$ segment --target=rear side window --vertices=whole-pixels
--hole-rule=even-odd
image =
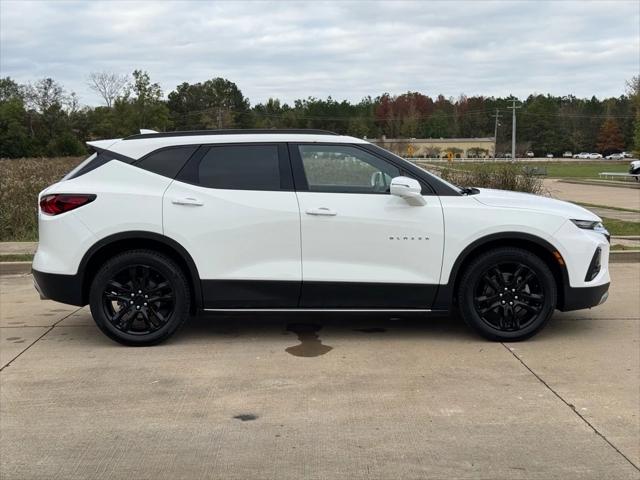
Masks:
[[[281,171],[277,145],[222,145],[220,146],[212,146],[200,161],[197,170],[197,183],[204,187],[222,189],[247,190],[281,190],[284,186],[281,181]]]
[[[198,147],[196,146],[183,146],[167,148],[150,153],[142,159],[135,163],[135,166],[154,173],[170,178],[174,178],[190,157],[194,154]]]

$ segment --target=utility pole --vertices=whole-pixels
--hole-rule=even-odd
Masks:
[[[496,109],[496,114],[494,115],[495,119],[494,143],[494,153],[493,157],[494,159],[496,158],[497,148],[497,136],[499,123],[499,119],[501,118],[499,111],[499,109]]]
[[[511,153],[512,161],[515,160],[516,150],[516,109],[522,106],[516,106],[516,99],[512,99],[512,106],[507,108],[512,110],[512,151]]]

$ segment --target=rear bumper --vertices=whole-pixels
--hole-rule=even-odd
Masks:
[[[84,306],[82,287],[82,283],[79,275],[71,275],[47,273],[32,269],[34,285],[36,289],[40,294],[41,299],[48,299],[67,304],[79,306]]]
[[[564,297],[561,305],[557,305],[560,311],[569,311],[590,308],[604,303],[608,297],[608,292],[610,284],[609,282],[604,284],[591,287],[571,287],[565,284]]]

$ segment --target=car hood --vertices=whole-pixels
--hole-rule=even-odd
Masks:
[[[522,209],[543,212],[547,212],[554,215],[562,216],[568,219],[574,219],[600,221],[599,217],[590,211],[572,203],[542,196],[525,193],[493,189],[479,188],[479,193],[473,196],[477,201],[485,205],[498,207]]]

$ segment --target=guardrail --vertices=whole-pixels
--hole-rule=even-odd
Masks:
[[[635,180],[636,181],[640,181],[640,174],[635,174],[615,172],[602,172],[598,174],[600,178],[604,179],[615,180],[619,180],[621,179],[627,181],[627,180],[631,181]]]

